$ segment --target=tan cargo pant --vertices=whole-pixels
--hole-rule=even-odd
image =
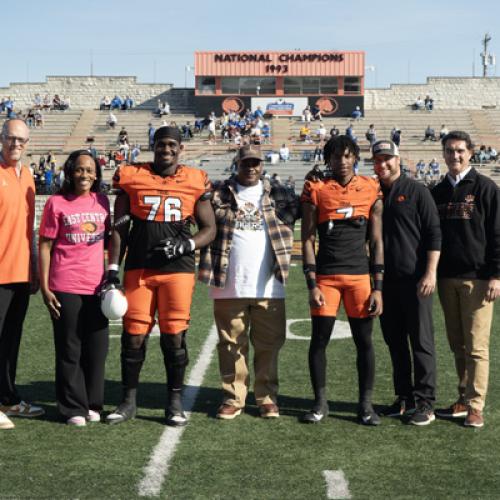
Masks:
[[[484,407],[488,384],[489,368],[489,344],[493,313],[493,303],[486,302],[485,297],[488,282],[484,280],[468,280],[448,278],[438,279],[438,292],[444,314],[448,341],[455,358],[455,364],[459,382],[458,387],[459,397],[473,408],[482,411]]]
[[[245,298],[241,299],[214,299],[214,315],[219,337],[218,350],[219,366],[224,394],[224,403],[241,408],[245,406],[250,380],[248,362],[250,341],[254,349],[254,392],[257,405],[273,403],[277,403],[278,383],[278,354],[285,341],[286,331],[286,324],[285,303],[284,299],[258,299]]]

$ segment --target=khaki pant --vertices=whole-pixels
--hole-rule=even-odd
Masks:
[[[214,314],[219,336],[218,350],[219,366],[224,394],[224,403],[240,408],[244,407],[250,381],[248,363],[249,339],[254,349],[254,372],[255,376],[254,391],[256,401],[258,405],[277,402],[278,384],[278,353],[284,343],[286,334],[286,324],[285,303],[284,299],[259,299],[246,298],[242,299],[214,299]]]
[[[454,355],[457,374],[459,381],[458,390],[460,398],[474,409],[483,411],[488,386],[489,366],[489,344],[493,312],[493,303],[486,302],[485,297],[488,282],[484,280],[469,280],[445,278],[438,280],[438,290],[441,303],[444,312],[447,335],[450,347]]]

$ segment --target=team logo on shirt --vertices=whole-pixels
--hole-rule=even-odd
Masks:
[[[401,202],[400,203],[406,200],[406,197],[403,195],[399,195],[397,198],[397,202]]]
[[[238,211],[236,214],[235,229],[240,230],[248,230],[259,231],[264,229],[264,223],[261,211],[250,202],[246,202],[238,207]]]
[[[465,202],[471,204],[474,202],[475,198],[475,196],[471,194],[465,196]]]
[[[80,229],[84,232],[88,234],[91,234],[96,232],[97,230],[97,225],[93,222],[87,221],[89,222],[84,222],[84,223],[80,225]]]

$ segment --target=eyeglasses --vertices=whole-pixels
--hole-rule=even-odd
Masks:
[[[17,142],[22,145],[25,145],[29,140],[29,138],[23,138],[14,136],[4,135],[3,138],[6,142],[13,144],[14,144]]]

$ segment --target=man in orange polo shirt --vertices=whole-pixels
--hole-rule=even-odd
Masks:
[[[21,159],[29,140],[29,129],[21,119],[11,119],[4,123],[1,136],[2,150],[0,154],[0,374],[0,429],[9,429],[15,427],[8,416],[34,417],[44,414],[43,409],[22,400],[15,387],[16,367],[24,319],[27,311],[30,293],[35,293],[38,288],[38,279],[36,269],[36,256],[33,243],[33,228],[35,209],[35,186],[30,170],[21,164]]]

